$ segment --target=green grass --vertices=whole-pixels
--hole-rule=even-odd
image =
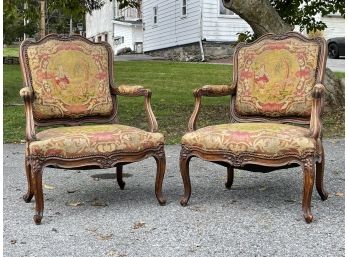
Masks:
[[[194,99],[192,95],[192,90],[206,84],[230,84],[232,77],[231,65],[220,65],[193,63],[184,63],[161,61],[135,61],[133,62],[116,62],[114,69],[114,76],[117,85],[126,84],[134,84],[141,85],[152,90],[152,107],[159,124],[159,130],[165,135],[167,144],[179,143],[182,136],[186,131],[188,120],[192,112],[194,105]],[[23,106],[17,106],[23,103],[18,93],[22,85],[22,80],[20,70],[18,65],[4,65],[4,142],[19,142],[24,139],[24,131],[25,123]],[[201,127],[209,124],[228,123],[229,97],[204,97],[199,119],[198,126]],[[142,97],[118,97],[119,107],[119,117],[120,123],[135,126],[146,130],[147,126],[144,110]],[[325,132],[325,137],[335,137],[344,135],[344,110],[336,112],[324,114],[324,126],[328,128]],[[338,75],[345,77],[344,73]]]
[[[19,47],[7,47],[3,48],[3,56],[8,56],[19,57]]]
[[[345,78],[345,73],[343,72],[335,72],[336,75],[339,79],[344,78]]]

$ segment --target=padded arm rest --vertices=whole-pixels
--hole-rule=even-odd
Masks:
[[[158,129],[158,124],[155,116],[152,110],[151,105],[151,91],[140,86],[135,85],[135,86],[122,85],[117,87],[112,87],[112,93],[117,95],[124,96],[128,96],[132,97],[137,96],[144,96],[144,106],[148,122],[148,124],[150,132],[156,132]]]
[[[35,141],[36,139],[35,127],[34,123],[32,107],[32,100],[34,95],[32,90],[31,88],[26,86],[22,88],[19,92],[24,101],[25,110],[26,122],[26,141],[28,142]]]
[[[149,90],[145,89],[141,86],[136,85],[132,86],[126,85],[122,85],[115,88],[113,88],[116,95],[127,96],[143,96],[147,94]]]
[[[194,90],[193,94],[195,98],[195,105],[194,110],[190,118],[188,125],[188,131],[192,131],[196,130],[196,123],[198,115],[200,110],[201,102],[201,97],[203,96],[214,97],[231,95],[235,94],[235,90],[236,88],[234,84],[234,86],[226,85],[206,85],[202,87]]]
[[[194,96],[210,96],[214,97],[219,96],[224,96],[233,94],[235,91],[235,87],[233,87],[229,85],[206,85],[202,87],[194,90],[193,92]]]
[[[312,95],[313,99],[311,114],[310,123],[310,134],[309,136],[315,138],[313,139],[317,139],[322,136],[322,126],[321,122],[320,117],[322,111],[324,96],[325,86],[322,84],[316,84],[313,89]]]

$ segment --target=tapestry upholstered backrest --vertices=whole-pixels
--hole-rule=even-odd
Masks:
[[[295,32],[291,32],[283,35],[266,34],[251,44],[242,43],[237,46],[234,57],[234,82],[237,87],[235,99],[233,99],[232,114],[238,119],[242,120],[246,117],[252,117],[271,120],[285,118],[289,118],[303,120],[308,120],[310,116],[312,103],[312,90],[315,84],[322,83],[327,52],[325,40],[321,38],[309,39]]]
[[[115,113],[115,101],[111,95],[110,86],[112,83],[112,72],[113,54],[110,46],[105,43],[94,43],[78,35],[70,36],[56,35],[52,34],[35,43],[28,41],[24,41],[21,46],[20,52],[21,56],[21,65],[25,82],[25,86],[30,88],[34,94],[34,99],[32,105],[33,114],[34,118],[37,123],[44,122],[48,120],[85,120],[91,118],[111,118]]]

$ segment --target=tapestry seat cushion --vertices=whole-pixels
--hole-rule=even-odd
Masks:
[[[302,155],[308,152],[315,152],[316,146],[315,140],[306,136],[309,134],[309,130],[305,128],[285,124],[271,123],[232,123],[230,124],[226,124],[210,126],[202,128],[184,135],[181,143],[188,147],[194,147],[202,149],[206,151],[222,151],[231,152],[235,154],[239,154],[248,153],[264,155],[274,157],[291,154]]]
[[[106,125],[77,126],[53,128],[37,133],[37,140],[29,144],[31,155],[41,156],[45,157],[54,156],[65,158],[72,158],[97,155],[108,155],[117,152],[139,152],[151,148],[156,148],[164,143],[164,136],[160,133],[151,133],[137,128],[116,124],[110,124]]]

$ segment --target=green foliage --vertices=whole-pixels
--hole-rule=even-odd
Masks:
[[[40,0],[4,0],[4,44],[10,44],[21,39],[24,33],[33,38],[38,31],[40,14]],[[48,33],[69,33],[67,24],[68,24],[71,16],[75,23],[83,22],[85,14],[101,8],[105,3],[106,0],[45,0],[46,4],[46,28]],[[139,0],[117,0],[121,8],[124,8],[128,6],[133,7],[139,6]],[[24,25],[24,20],[26,21],[26,25]]]
[[[316,20],[314,16],[318,14],[324,16],[333,13],[338,13],[344,17],[345,15],[345,4],[343,0],[283,0],[270,0],[271,5],[275,8],[278,13],[288,24],[293,25],[299,25],[302,32],[303,30],[310,31],[323,30],[327,27],[326,24],[321,21]]]
[[[138,7],[140,4],[141,0],[117,0],[118,4],[119,4],[119,8],[122,9],[126,7]],[[112,0],[110,0],[111,3]]]
[[[323,16],[334,13],[338,13],[343,17],[345,17],[345,6],[343,0],[318,0],[314,1],[310,0],[269,0],[271,4],[276,10],[282,19],[287,23],[293,26],[298,25],[301,31],[311,32],[313,33],[324,30],[327,26],[324,22],[315,19],[315,16],[319,14]],[[255,40],[256,36],[249,31],[246,31],[241,33],[237,33],[238,37],[238,42],[251,42]]]
[[[25,26],[24,23],[24,18],[28,19],[25,15],[24,10],[24,6],[21,1],[12,0],[12,1],[8,0],[4,1],[3,24],[4,24],[3,29],[3,36],[4,34],[3,42],[6,44],[10,44],[15,41],[19,38],[25,33],[29,35],[34,35],[37,30],[36,24],[28,22]],[[32,13],[30,17],[34,17],[36,15],[35,19],[38,19],[38,14]],[[31,8],[31,4],[29,7]]]
[[[15,47],[4,47],[3,50],[3,56],[6,57],[19,57],[19,47],[17,46]]]
[[[246,32],[237,33],[238,37],[238,42],[251,42],[255,40],[256,38],[255,34],[254,34],[249,31],[244,31]]]

